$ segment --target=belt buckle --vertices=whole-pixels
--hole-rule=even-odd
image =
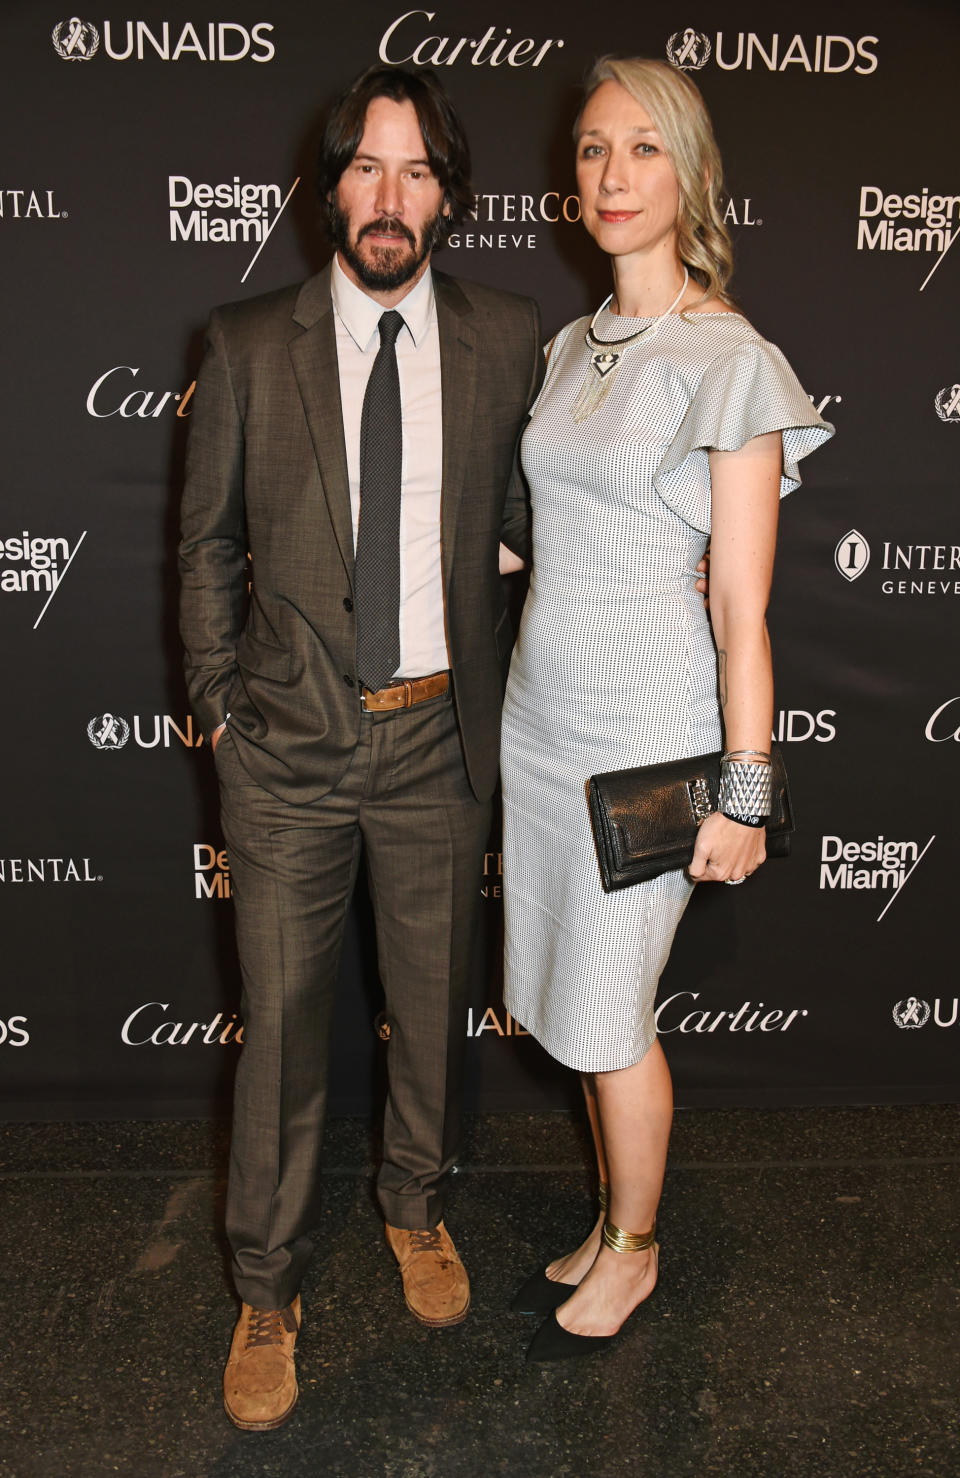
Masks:
[[[393,707],[409,707],[412,703],[412,682],[402,679],[396,682],[387,684],[385,688],[374,692],[364,688],[361,684],[360,693],[362,711],[369,712],[376,712],[389,711]],[[369,707],[365,695],[370,691],[370,696],[375,698],[391,689],[399,690],[403,689],[404,699],[402,703],[384,705],[384,707]]]

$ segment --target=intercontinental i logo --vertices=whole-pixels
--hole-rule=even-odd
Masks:
[[[892,894],[878,916],[877,923],[881,920],[926,855],[935,839],[934,833],[925,844],[912,840],[888,840],[881,834],[877,838],[863,841],[844,841],[840,836],[822,836],[819,886],[821,890],[883,891]]]
[[[149,1001],[135,1008],[124,1021],[120,1035],[124,1044],[130,1046],[181,1046],[189,1044],[207,1046],[241,1045],[243,1040],[243,1026],[237,1022],[237,1012],[225,1020],[222,1012],[217,1012],[209,1023],[176,1021],[165,1016],[171,1009],[171,1004]]]
[[[954,426],[960,426],[960,384],[955,384],[941,389],[935,397],[934,404],[936,412],[941,421]]]
[[[876,574],[879,578],[879,589],[885,595],[921,597],[954,597],[960,595],[960,544],[903,543],[886,540],[881,545],[882,552]],[[854,528],[842,536],[834,550],[834,564],[839,574],[849,582],[857,581],[867,570],[871,562],[871,548],[866,536]]]
[[[654,1011],[658,1034],[680,1033],[714,1034],[718,1032],[784,1032],[790,1029],[798,1019],[809,1016],[806,1008],[785,1009],[768,1007],[762,1002],[744,1001],[737,1009],[689,1009],[691,1004],[699,1001],[701,992],[696,991],[680,991],[666,998]]]
[[[947,1004],[939,997],[935,998],[932,1008],[928,1001],[914,996],[908,996],[894,1005],[892,1012],[893,1020],[898,1027],[907,1030],[924,1028],[932,1018],[934,1025],[943,1028],[948,1028],[956,1025],[960,1014],[960,998],[954,997],[949,1004],[952,1010],[948,1019],[946,1014]]]
[[[859,578],[869,565],[871,554],[869,543],[859,531],[853,527],[839,540],[834,553],[834,563],[839,574],[848,582],[852,582]]]
[[[49,189],[1,188],[0,193],[0,220],[56,219],[61,220],[68,219],[68,211],[57,209],[54,197],[54,191]]]
[[[133,715],[131,723],[121,716],[108,711],[92,716],[86,727],[87,737],[94,748],[100,751],[115,752],[124,748],[132,736],[135,746],[146,749],[162,748],[169,749],[175,739],[186,748],[199,748],[204,742],[204,736],[194,725],[192,716],[187,716],[182,728],[168,715]]]
[[[208,844],[193,844],[193,862],[195,881],[195,896],[197,900],[229,899],[231,895],[229,863],[225,849],[218,850]]]
[[[849,72],[867,76],[877,70],[878,60],[875,49],[879,43],[877,36],[863,36],[855,39],[840,35],[792,35],[722,32],[708,33],[687,26],[671,34],[666,43],[666,55],[671,64],[681,70],[698,71],[712,61],[722,70],[765,70],[769,72],[783,72],[796,67],[806,72],[833,75]]]
[[[454,37],[439,34],[446,26],[440,21],[434,29],[439,12],[433,10],[415,9],[401,13],[387,26],[379,41],[378,55],[381,62],[390,65],[453,66],[458,63],[479,66],[518,68],[527,67],[538,68],[552,49],[563,49],[564,40],[551,38],[541,40],[519,36],[507,25],[499,35],[497,27],[490,25],[479,38],[467,36]]]
[[[67,857],[9,857],[0,859],[0,884],[92,883],[103,882],[103,876],[97,872],[89,857],[75,859]]]
[[[188,59],[205,62],[238,62],[246,59],[260,63],[270,62],[275,57],[275,47],[269,35],[274,29],[273,23],[259,22],[249,27],[232,21],[200,22],[127,20],[116,23],[105,19],[100,27],[88,20],[75,16],[55,24],[51,34],[52,45],[64,61],[92,61],[99,53],[114,61],[153,60],[172,62]]]
[[[46,599],[33,625],[34,631],[39,626],[86,536],[85,529],[74,543],[64,536],[35,535],[26,530],[0,539],[0,595],[29,595],[46,594]]]

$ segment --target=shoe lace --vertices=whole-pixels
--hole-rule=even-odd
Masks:
[[[288,1307],[283,1309],[263,1310],[253,1308],[250,1315],[246,1343],[247,1349],[263,1346],[282,1345],[284,1332],[294,1333],[298,1330],[292,1308]]]
[[[441,1237],[438,1228],[430,1229],[415,1229],[410,1232],[410,1248],[412,1252],[439,1252],[441,1248]]]

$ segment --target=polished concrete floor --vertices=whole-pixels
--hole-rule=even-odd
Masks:
[[[19,1125],[0,1128],[4,1311],[0,1361],[0,1473],[18,1478],[252,1478],[256,1475],[342,1475],[346,1478],[618,1478],[625,1474],[656,1478],[947,1478],[960,1471],[958,1424],[958,1110],[931,1107],[679,1113],[661,1215],[662,1277],[655,1295],[611,1352],[574,1365],[528,1366],[522,1358],[535,1321],[508,1312],[510,1294],[522,1276],[578,1238],[592,1217],[582,1129],[566,1114],[473,1118],[447,1218],[473,1279],[473,1309],[465,1324],[430,1332],[408,1317],[372,1199],[370,1137],[362,1121],[340,1119],[329,1126],[319,1247],[303,1291],[299,1406],[287,1426],[272,1434],[239,1434],[221,1414],[220,1375],[234,1319],[220,1226],[226,1141],[224,1125],[195,1123]]]

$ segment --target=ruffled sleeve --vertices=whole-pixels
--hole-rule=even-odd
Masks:
[[[818,415],[780,350],[758,337],[745,341],[719,355],[707,368],[680,425],[653,477],[654,486],[665,503],[691,526],[709,534],[711,523],[711,491],[708,450],[737,450],[752,437],[781,430],[783,442],[783,471],[780,488],[781,498],[801,484],[798,461],[834,435],[834,428]]]

